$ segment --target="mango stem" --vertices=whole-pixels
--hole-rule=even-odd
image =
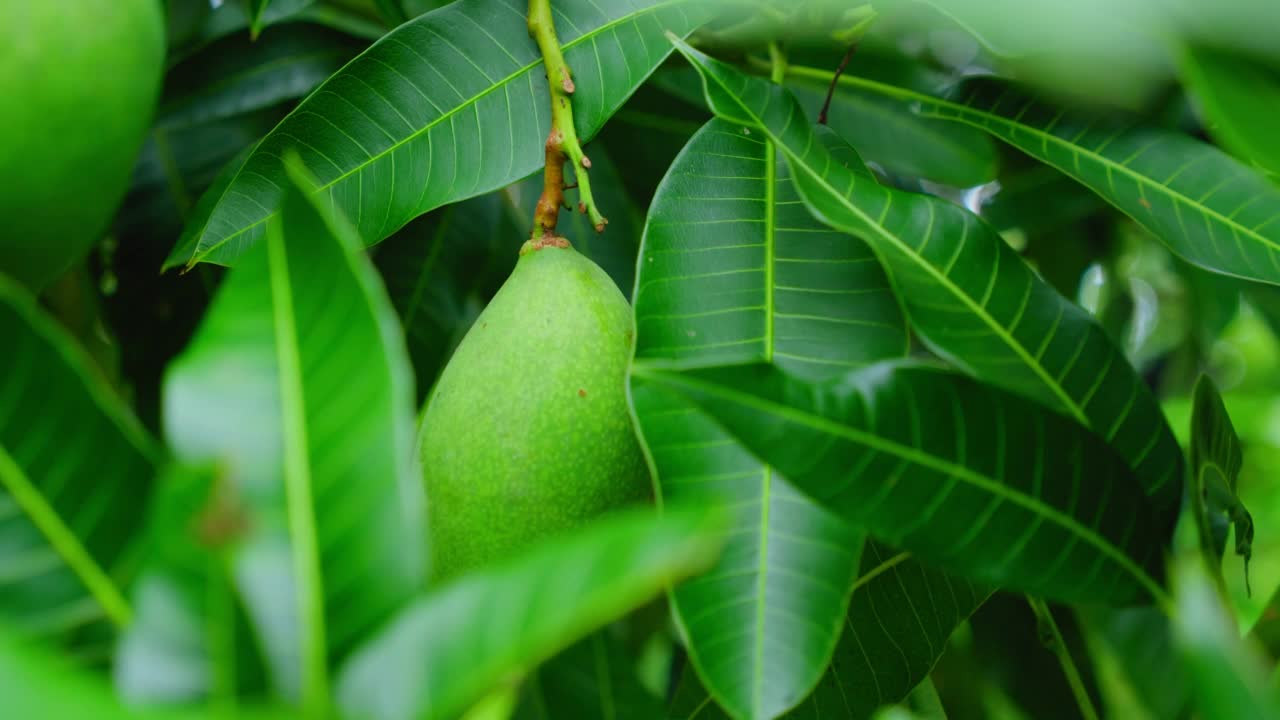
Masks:
[[[549,0],[529,0],[528,25],[530,36],[536,41],[543,56],[550,91],[552,125],[546,141],[545,152],[546,161],[543,190],[535,209],[531,240],[554,237],[560,208],[569,206],[565,199],[565,179],[564,164],[568,159],[572,164],[580,197],[579,209],[586,214],[597,232],[603,232],[607,220],[599,211],[594,201],[588,173],[591,163],[581,147],[575,128],[570,97],[575,89],[571,71],[565,61],[555,29]]]

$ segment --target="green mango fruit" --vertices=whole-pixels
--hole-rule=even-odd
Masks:
[[[513,272],[465,336],[431,392],[421,421],[420,454],[427,500],[428,529],[434,578],[443,579],[515,553],[534,541],[581,525],[607,510],[647,499],[652,491],[648,467],[635,435],[626,398],[626,375],[634,337],[631,308],[607,273],[559,238],[554,244],[527,242]]]
[[[0,270],[37,291],[82,258],[105,231],[126,190],[131,171],[150,124],[162,78],[165,48],[164,22],[158,0],[4,0],[0,6],[0,157]]]

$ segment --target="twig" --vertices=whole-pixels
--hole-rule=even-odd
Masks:
[[[1098,715],[1074,661],[1071,657],[1062,635],[1047,604],[1041,599],[1028,595],[1027,600],[1036,617],[1042,638],[1057,657],[1083,717],[1087,720],[1098,720]]]
[[[824,102],[819,113],[817,122],[822,125],[826,125],[828,121],[828,114],[831,102],[840,77],[844,71],[852,56],[857,48],[857,44],[851,44],[843,57],[832,77],[829,86]]]
[[[546,161],[543,190],[535,209],[531,240],[538,242],[558,239],[555,233],[560,207],[571,207],[565,200],[564,192],[566,188],[564,166],[566,160],[572,163],[581,200],[579,206],[589,217],[597,232],[602,232],[607,222],[595,205],[588,174],[591,163],[583,151],[575,130],[570,97],[575,89],[571,71],[565,62],[554,25],[549,0],[530,0],[528,16],[529,33],[537,43],[543,56],[550,91],[552,126],[545,145]]]

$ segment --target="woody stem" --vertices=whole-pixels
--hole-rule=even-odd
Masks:
[[[580,208],[586,213],[597,232],[602,232],[607,221],[596,207],[592,193],[588,171],[591,163],[583,151],[576,133],[570,97],[575,89],[571,71],[565,61],[555,29],[549,0],[529,0],[528,31],[538,45],[543,57],[550,91],[552,125],[547,138],[545,152],[546,161],[543,190],[535,209],[532,239],[554,237],[560,206],[567,206],[564,193],[566,188],[564,165],[566,161],[572,163],[580,198]]]

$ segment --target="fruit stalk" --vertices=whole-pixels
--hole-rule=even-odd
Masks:
[[[575,128],[570,97],[575,89],[571,71],[564,59],[551,14],[550,0],[529,0],[528,31],[538,45],[543,57],[550,90],[552,124],[546,143],[546,160],[543,191],[535,209],[531,240],[537,241],[556,237],[555,233],[560,206],[569,207],[564,199],[565,181],[564,164],[566,160],[572,163],[581,200],[578,207],[588,215],[597,232],[603,232],[606,221],[596,206],[592,194],[588,171],[591,165],[580,144]]]

